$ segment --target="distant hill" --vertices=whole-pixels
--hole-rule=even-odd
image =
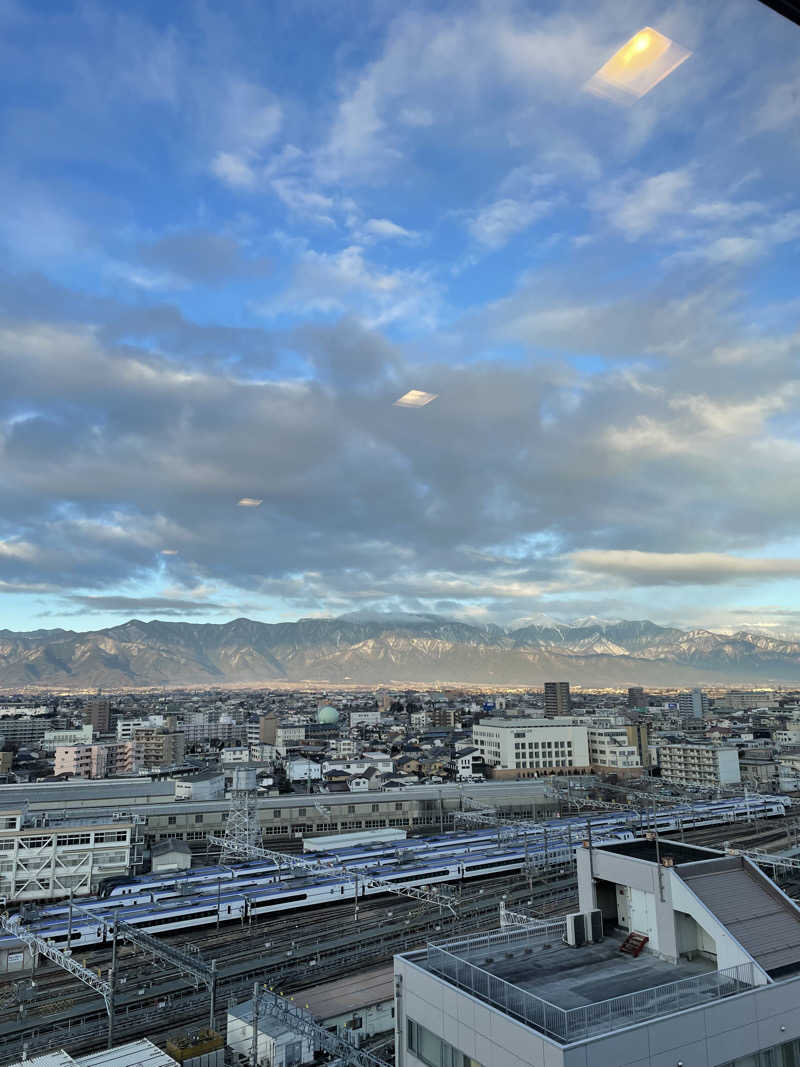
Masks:
[[[800,683],[800,641],[744,631],[731,635],[663,627],[648,621],[605,621],[592,618],[565,625],[549,619],[513,629],[475,626],[432,615],[356,614],[334,619],[302,619],[293,623],[268,624],[242,618],[223,624],[132,620],[115,627],[82,633],[58,629],[22,633],[0,630],[0,688],[34,685],[70,688],[248,684],[311,681],[360,684],[403,683],[435,684],[538,685],[548,679],[563,679],[586,686],[675,685],[722,683]]]

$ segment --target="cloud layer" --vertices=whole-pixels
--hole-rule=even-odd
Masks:
[[[595,612],[720,625],[791,609],[800,568],[797,297],[791,282],[800,232],[796,144],[784,111],[800,73],[785,27],[773,13],[741,4],[734,19],[688,5],[603,4],[589,12],[576,0],[555,6],[418,5],[399,14],[378,3],[366,20],[311,4],[284,11],[197,9],[156,25],[135,8],[84,6],[70,18],[7,5],[0,10],[0,66],[8,147],[0,173],[6,211],[0,227],[6,270],[0,277],[0,584],[7,626],[81,614],[93,624],[125,614],[209,617],[248,612],[272,619],[372,607],[453,613],[469,619],[509,622],[544,610],[567,616]],[[586,94],[581,86],[617,46],[648,20],[695,54],[658,88],[628,109]],[[424,409],[393,406],[411,388],[437,395]]]

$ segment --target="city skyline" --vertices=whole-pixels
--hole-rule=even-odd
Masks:
[[[799,633],[797,296],[798,30],[754,0],[701,10],[690,4],[465,4],[329,6],[310,0],[289,10],[244,3],[233,14],[190,4],[0,6],[3,155],[0,294],[0,629],[98,629],[134,617],[219,622],[242,615],[275,622],[361,610],[430,612],[479,624],[519,625],[541,613],[563,620],[590,615],[714,629]],[[588,93],[586,85],[620,45],[648,24],[691,54],[659,85],[629,104]]]

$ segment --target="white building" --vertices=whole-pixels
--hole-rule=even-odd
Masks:
[[[286,762],[286,773],[289,780],[296,782],[306,780],[317,781],[321,779],[325,766],[308,759],[294,759]]]
[[[143,719],[119,719],[116,724],[117,740],[133,740],[135,731],[140,729],[161,728],[165,726],[166,720],[164,715],[155,714]]]
[[[800,1062],[800,909],[749,859],[670,842],[638,841],[578,850],[579,912],[564,920],[536,921],[504,930],[437,942],[423,950],[395,956],[396,1066],[413,1067],[448,1064],[464,1067],[793,1067]]]
[[[263,1010],[257,1014],[256,1024],[257,1062],[270,1067],[296,1067],[313,1062],[315,1054],[311,1038],[289,1029],[284,1022]],[[253,1044],[253,1000],[228,1008],[227,1027],[227,1046],[235,1055],[243,1056],[243,1062],[250,1063]]]
[[[498,770],[518,773],[520,777],[531,777],[541,773],[563,773],[567,771],[588,770],[590,763],[588,728],[584,725],[574,725],[571,719],[516,719],[512,721],[495,718],[486,718],[473,728],[473,741],[487,765]]]
[[[175,778],[175,798],[182,800],[207,801],[223,797],[225,790],[225,773],[219,769],[212,769],[188,776]]]
[[[96,820],[62,820],[40,817],[36,820],[40,825],[26,825],[23,813],[5,810],[0,817],[0,895],[10,901],[47,900],[67,897],[71,890],[75,896],[92,894],[105,877],[128,873],[131,861],[132,827],[130,821]]]
[[[91,744],[93,739],[93,728],[91,724],[87,724],[80,727],[75,727],[58,730],[49,730],[44,733],[42,740],[42,749],[48,753],[54,753],[57,747],[84,744]]]
[[[680,714],[684,716],[690,716],[699,719],[708,714],[709,708],[709,702],[707,696],[698,687],[690,691],[679,694],[678,701]]]
[[[593,767],[600,769],[618,770],[629,773],[634,770],[643,768],[637,746],[630,743],[628,727],[623,724],[617,724],[609,720],[605,723],[587,726],[590,761]]]
[[[734,784],[741,781],[738,749],[700,743],[678,743],[659,746],[659,759],[662,778],[666,781],[679,786],[689,785],[712,788],[722,785]]]
[[[381,716],[380,710],[376,709],[352,709],[349,714],[350,727],[363,726],[374,726],[380,724]]]
[[[285,756],[289,748],[296,747],[305,740],[305,725],[301,724],[293,724],[283,723],[276,728],[275,737],[275,746],[277,751],[280,756]]]

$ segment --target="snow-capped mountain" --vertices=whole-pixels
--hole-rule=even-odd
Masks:
[[[800,641],[743,631],[727,634],[660,626],[649,621],[583,619],[567,624],[549,618],[508,629],[493,625],[477,626],[433,615],[385,615],[369,612],[336,618],[302,619],[293,623],[268,624],[242,618],[223,624],[131,620],[118,626],[85,633],[61,630],[27,632],[0,631],[0,689],[32,685],[63,688],[254,684],[282,681],[369,684],[435,684],[537,685],[548,679],[563,679],[588,686],[669,685],[763,682],[800,683]]]

